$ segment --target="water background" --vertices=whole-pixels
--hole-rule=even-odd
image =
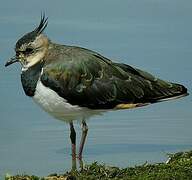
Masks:
[[[25,96],[21,86],[20,77],[20,66],[15,64],[7,68],[4,67],[5,61],[14,55],[14,46],[17,39],[27,32],[31,31],[39,22],[41,12],[45,11],[49,18],[49,24],[45,32],[52,41],[64,44],[77,45],[94,50],[109,58],[146,70],[163,79],[184,84],[191,94],[192,76],[192,1],[188,0],[124,0],[120,1],[114,0],[87,0],[77,1],[73,0],[53,1],[0,0],[0,107],[0,178],[7,173],[13,174],[18,173],[24,173],[40,175],[45,175],[56,172],[60,173],[70,169],[71,163],[69,133],[68,125],[51,117],[44,112],[29,98]],[[191,96],[173,101],[160,103],[138,109],[113,112],[92,118],[89,122],[89,134],[84,153],[85,164],[95,161],[109,165],[123,167],[136,165],[148,162],[161,162],[166,160],[168,153],[192,149],[192,100]],[[76,123],[77,133],[80,137],[80,124]]]

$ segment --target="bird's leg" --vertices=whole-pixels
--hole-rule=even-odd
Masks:
[[[85,121],[83,119],[82,124],[82,134],[80,144],[79,150],[78,157],[80,163],[80,167],[83,168],[83,166],[82,155],[85,142],[88,131],[88,127]]]
[[[76,133],[72,122],[70,122],[70,137],[71,141],[72,155],[72,170],[76,170]]]

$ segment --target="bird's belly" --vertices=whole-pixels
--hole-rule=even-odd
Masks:
[[[66,121],[79,120],[77,119],[87,118],[88,115],[90,110],[88,108],[80,107],[77,105],[72,105],[68,103],[65,99],[61,97],[54,91],[47,87],[42,84],[40,80],[39,80],[37,84],[35,94],[33,97],[34,101],[38,104],[47,112],[51,115],[58,119]]]

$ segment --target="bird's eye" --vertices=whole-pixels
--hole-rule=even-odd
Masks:
[[[33,52],[33,48],[26,48],[25,50],[25,54],[31,54]]]

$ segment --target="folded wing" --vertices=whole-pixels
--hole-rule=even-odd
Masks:
[[[92,51],[74,47],[63,56],[58,57],[58,59],[49,64],[45,65],[41,79],[42,83],[46,86],[57,92],[62,97],[67,100],[71,104],[94,109],[105,109],[133,107],[144,104],[158,102],[158,101],[181,96],[186,94],[187,90],[184,86],[164,81],[156,78],[148,73],[125,64],[114,63],[108,59]]]

